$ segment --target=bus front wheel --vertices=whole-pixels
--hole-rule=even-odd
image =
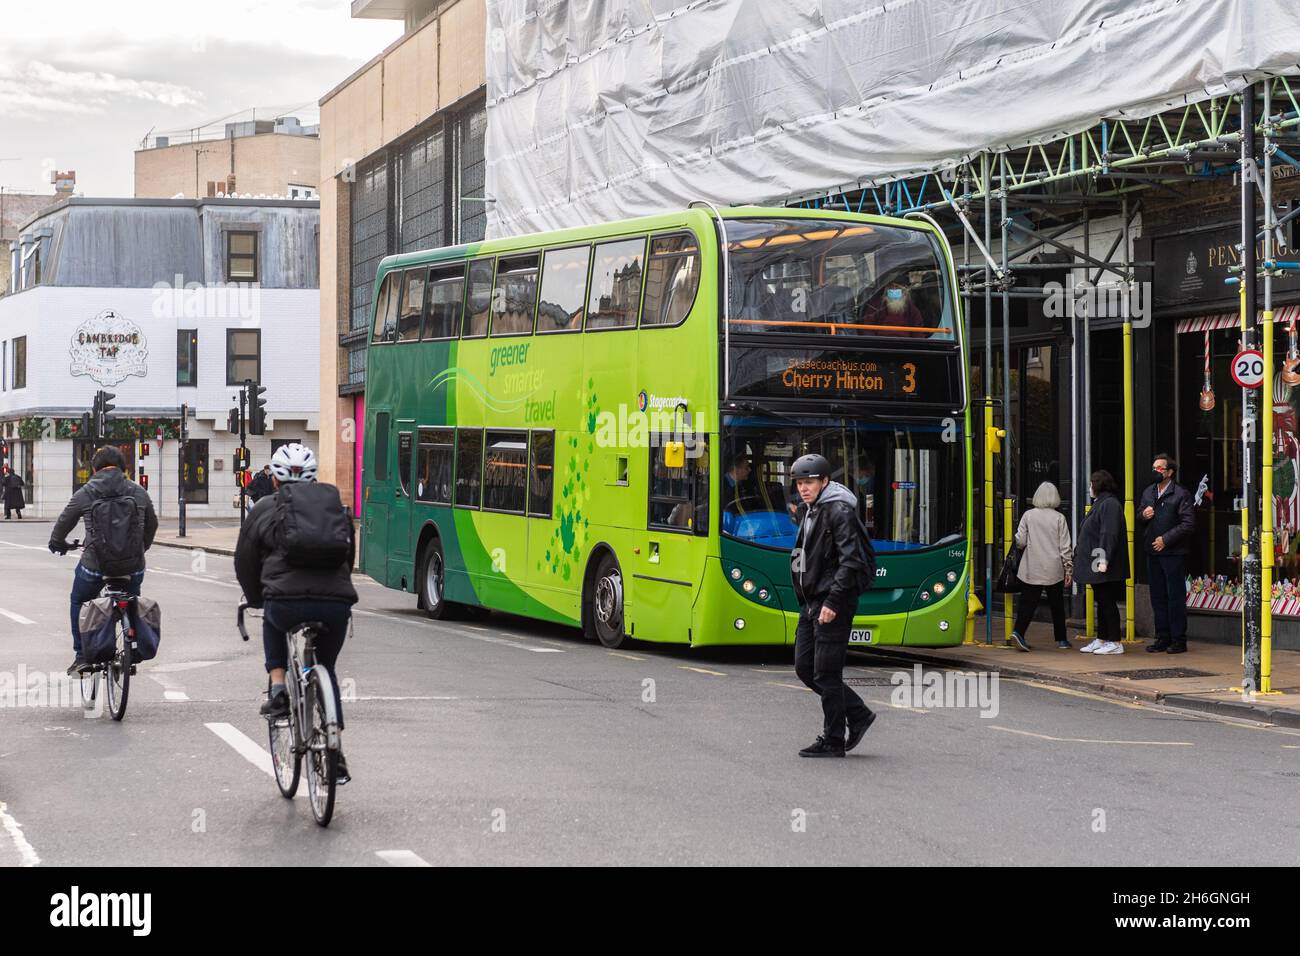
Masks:
[[[618,648],[626,638],[624,630],[624,596],[622,575],[616,557],[606,552],[599,560],[587,596],[587,635],[594,638],[607,648]]]

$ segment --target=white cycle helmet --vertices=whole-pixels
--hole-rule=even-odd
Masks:
[[[300,443],[292,443],[280,447],[272,457],[270,464],[272,475],[281,483],[306,482],[315,481],[318,465],[315,457],[310,449]]]

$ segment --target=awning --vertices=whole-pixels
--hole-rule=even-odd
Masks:
[[[1200,316],[1179,320],[1176,327],[1176,333],[1201,332],[1240,327],[1241,317],[1240,312],[1232,312]],[[1274,309],[1274,324],[1287,323],[1294,319],[1300,324],[1300,305],[1291,305]],[[1263,324],[1263,310],[1257,313],[1256,324]]]

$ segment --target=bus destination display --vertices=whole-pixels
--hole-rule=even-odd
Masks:
[[[959,390],[953,378],[948,355],[929,353],[885,354],[843,350],[796,350],[761,348],[733,349],[732,381],[735,396],[856,401],[895,401],[905,403],[950,405],[959,399]]]

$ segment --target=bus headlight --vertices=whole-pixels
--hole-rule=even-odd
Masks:
[[[756,587],[753,581],[747,578],[742,585],[742,590],[746,593],[752,593]]]
[[[951,583],[955,583],[958,578],[958,572],[950,570],[946,575],[947,580]]]
[[[945,585],[941,582],[935,582],[933,586],[933,590],[936,595],[941,595],[946,591]]]
[[[760,599],[766,601],[769,596],[769,591],[765,588],[759,590],[758,595]]]
[[[738,630],[743,630],[745,627],[745,620],[742,618],[737,618],[733,623],[734,627]]]
[[[742,572],[740,568],[733,568],[730,573],[731,578],[734,580],[739,580],[742,576]]]
[[[920,598],[923,602],[930,600],[930,595],[928,591],[922,590],[920,594]]]

